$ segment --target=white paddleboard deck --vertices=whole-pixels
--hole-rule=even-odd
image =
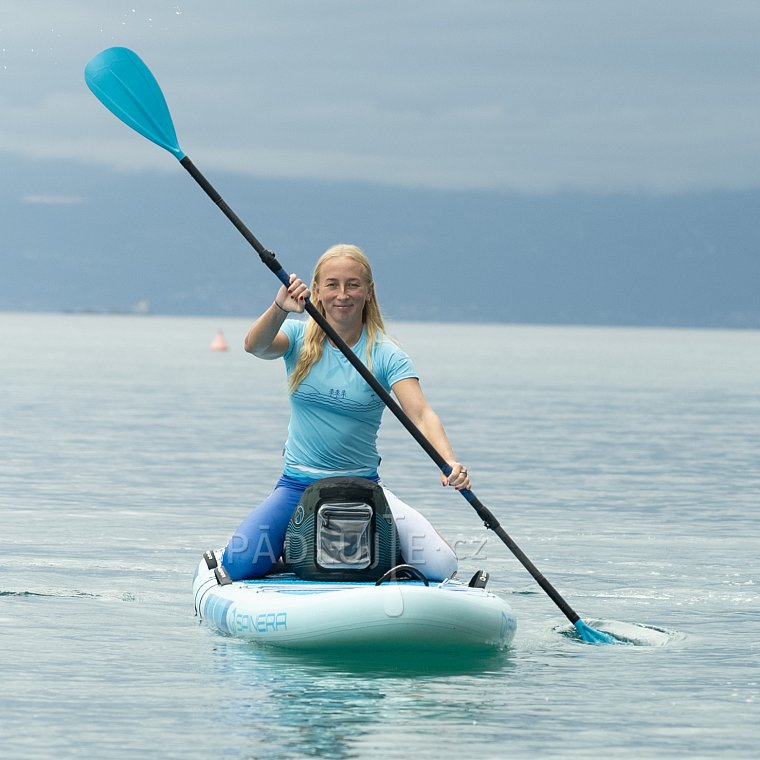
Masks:
[[[387,582],[382,584],[342,582],[332,583],[307,581],[290,574],[273,575],[262,579],[220,585],[214,572],[202,558],[192,584],[196,611],[207,625],[229,636],[279,647],[298,649],[322,649],[355,647],[375,649],[417,648],[421,650],[452,649],[488,650],[508,647],[516,633],[516,619],[511,608],[505,601],[483,588],[473,588],[454,579],[426,586],[420,581]]]

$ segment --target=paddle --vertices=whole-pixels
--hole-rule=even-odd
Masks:
[[[105,50],[92,58],[85,67],[85,81],[96,97],[123,122],[142,135],[174,155],[194,179],[254,248],[263,262],[287,288],[290,283],[289,277],[272,252],[268,251],[223,200],[219,194],[179,147],[171,116],[161,89],[149,69],[133,51],[122,47],[114,47]],[[494,531],[575,627],[583,640],[592,643],[618,643],[615,638],[586,624],[538,570],[471,490],[464,489],[459,492],[473,507],[488,529]],[[307,300],[305,309],[446,476],[452,469],[396,402],[346,344],[312,303]]]

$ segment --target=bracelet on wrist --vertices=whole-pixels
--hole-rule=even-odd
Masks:
[[[280,305],[275,299],[273,302],[276,307],[283,312],[287,314],[289,312],[281,306]]]

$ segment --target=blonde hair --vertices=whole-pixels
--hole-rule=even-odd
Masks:
[[[333,246],[323,253],[317,262],[312,278],[311,289],[311,299],[322,315],[326,317],[324,307],[317,293],[323,267],[330,261],[343,257],[351,259],[361,266],[363,281],[368,290],[368,297],[363,307],[362,320],[366,330],[366,354],[365,363],[370,370],[373,345],[385,334],[385,327],[374,287],[373,275],[370,263],[366,255],[359,247],[349,244],[339,244]],[[304,341],[300,354],[289,381],[289,390],[292,394],[309,372],[312,366],[320,360],[323,353],[326,334],[314,320],[309,320],[305,330]]]

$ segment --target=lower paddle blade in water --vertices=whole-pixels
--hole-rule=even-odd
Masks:
[[[611,635],[587,625],[584,621],[579,619],[575,624],[576,629],[584,642],[595,644],[614,644],[623,643]]]

